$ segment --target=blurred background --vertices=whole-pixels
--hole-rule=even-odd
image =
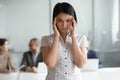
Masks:
[[[42,36],[51,34],[52,32],[52,27],[51,23],[52,19],[52,12],[54,5],[58,2],[60,2],[65,1],[70,3],[75,9],[77,16],[78,20],[77,31],[80,35],[85,35],[91,40],[90,49],[96,51],[100,59],[104,66],[105,67],[120,67],[120,24],[119,26],[120,20],[120,1],[118,0],[0,0],[0,37],[4,37],[8,39],[9,41],[9,51],[11,52],[14,63],[16,67],[18,67],[21,61],[23,53],[24,52],[28,50],[28,43],[31,38],[35,37],[39,39],[40,40]]]

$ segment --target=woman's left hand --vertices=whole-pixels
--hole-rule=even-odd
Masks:
[[[13,67],[12,72],[18,72],[18,71],[15,67],[14,69]]]
[[[69,28],[70,29],[68,29],[71,37],[74,37],[75,35],[75,28],[77,24],[74,18],[73,17],[71,21],[72,23]]]

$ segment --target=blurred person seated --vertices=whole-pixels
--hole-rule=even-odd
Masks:
[[[103,68],[103,65],[98,56],[96,52],[96,51],[93,50],[89,48],[91,41],[92,40],[88,39],[88,49],[87,58],[90,59],[97,59],[95,58],[99,59],[99,68]]]
[[[0,38],[0,73],[9,73],[9,66],[8,66],[9,64],[12,71],[17,71],[13,63],[10,52],[8,50],[8,40],[4,38]]]
[[[36,67],[38,67],[38,63],[41,62],[43,62],[42,53],[40,51],[40,47],[39,40],[36,38],[32,38],[29,43],[29,51],[28,51],[23,54],[23,58],[21,64],[21,66],[25,66],[20,70],[28,72],[37,72],[38,68]]]
[[[120,51],[120,31],[118,31],[117,36],[117,42],[116,40],[113,46],[114,48],[115,49],[119,51]]]

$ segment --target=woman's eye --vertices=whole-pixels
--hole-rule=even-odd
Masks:
[[[62,22],[62,20],[61,19],[57,19],[57,22]]]
[[[67,22],[71,22],[71,20],[67,20]]]

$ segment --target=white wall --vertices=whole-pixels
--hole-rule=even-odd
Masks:
[[[7,36],[6,33],[6,15],[7,9],[5,5],[4,7],[4,1],[2,0],[0,0],[0,37],[6,37]]]
[[[111,33],[112,25],[113,18],[112,20],[113,15],[112,14],[113,12],[114,0],[95,0],[95,5],[93,6],[95,6],[94,10],[95,8],[94,12],[95,16],[94,14],[95,23],[94,21],[95,29],[94,27],[95,31],[95,35],[94,33],[95,40],[94,44],[95,42],[95,48],[106,50],[110,51],[108,50],[111,49],[112,45],[112,33],[111,35],[112,31]]]
[[[49,0],[5,0],[6,5],[5,5],[7,8],[7,21],[2,21],[3,22],[7,23],[6,28],[7,26],[6,32],[8,37],[10,41],[11,46],[12,46],[15,51],[26,51],[28,48],[28,43],[31,38],[36,37],[40,39],[43,35],[46,35],[50,33],[49,27],[50,29],[49,22]],[[3,20],[3,18],[1,19]]]

